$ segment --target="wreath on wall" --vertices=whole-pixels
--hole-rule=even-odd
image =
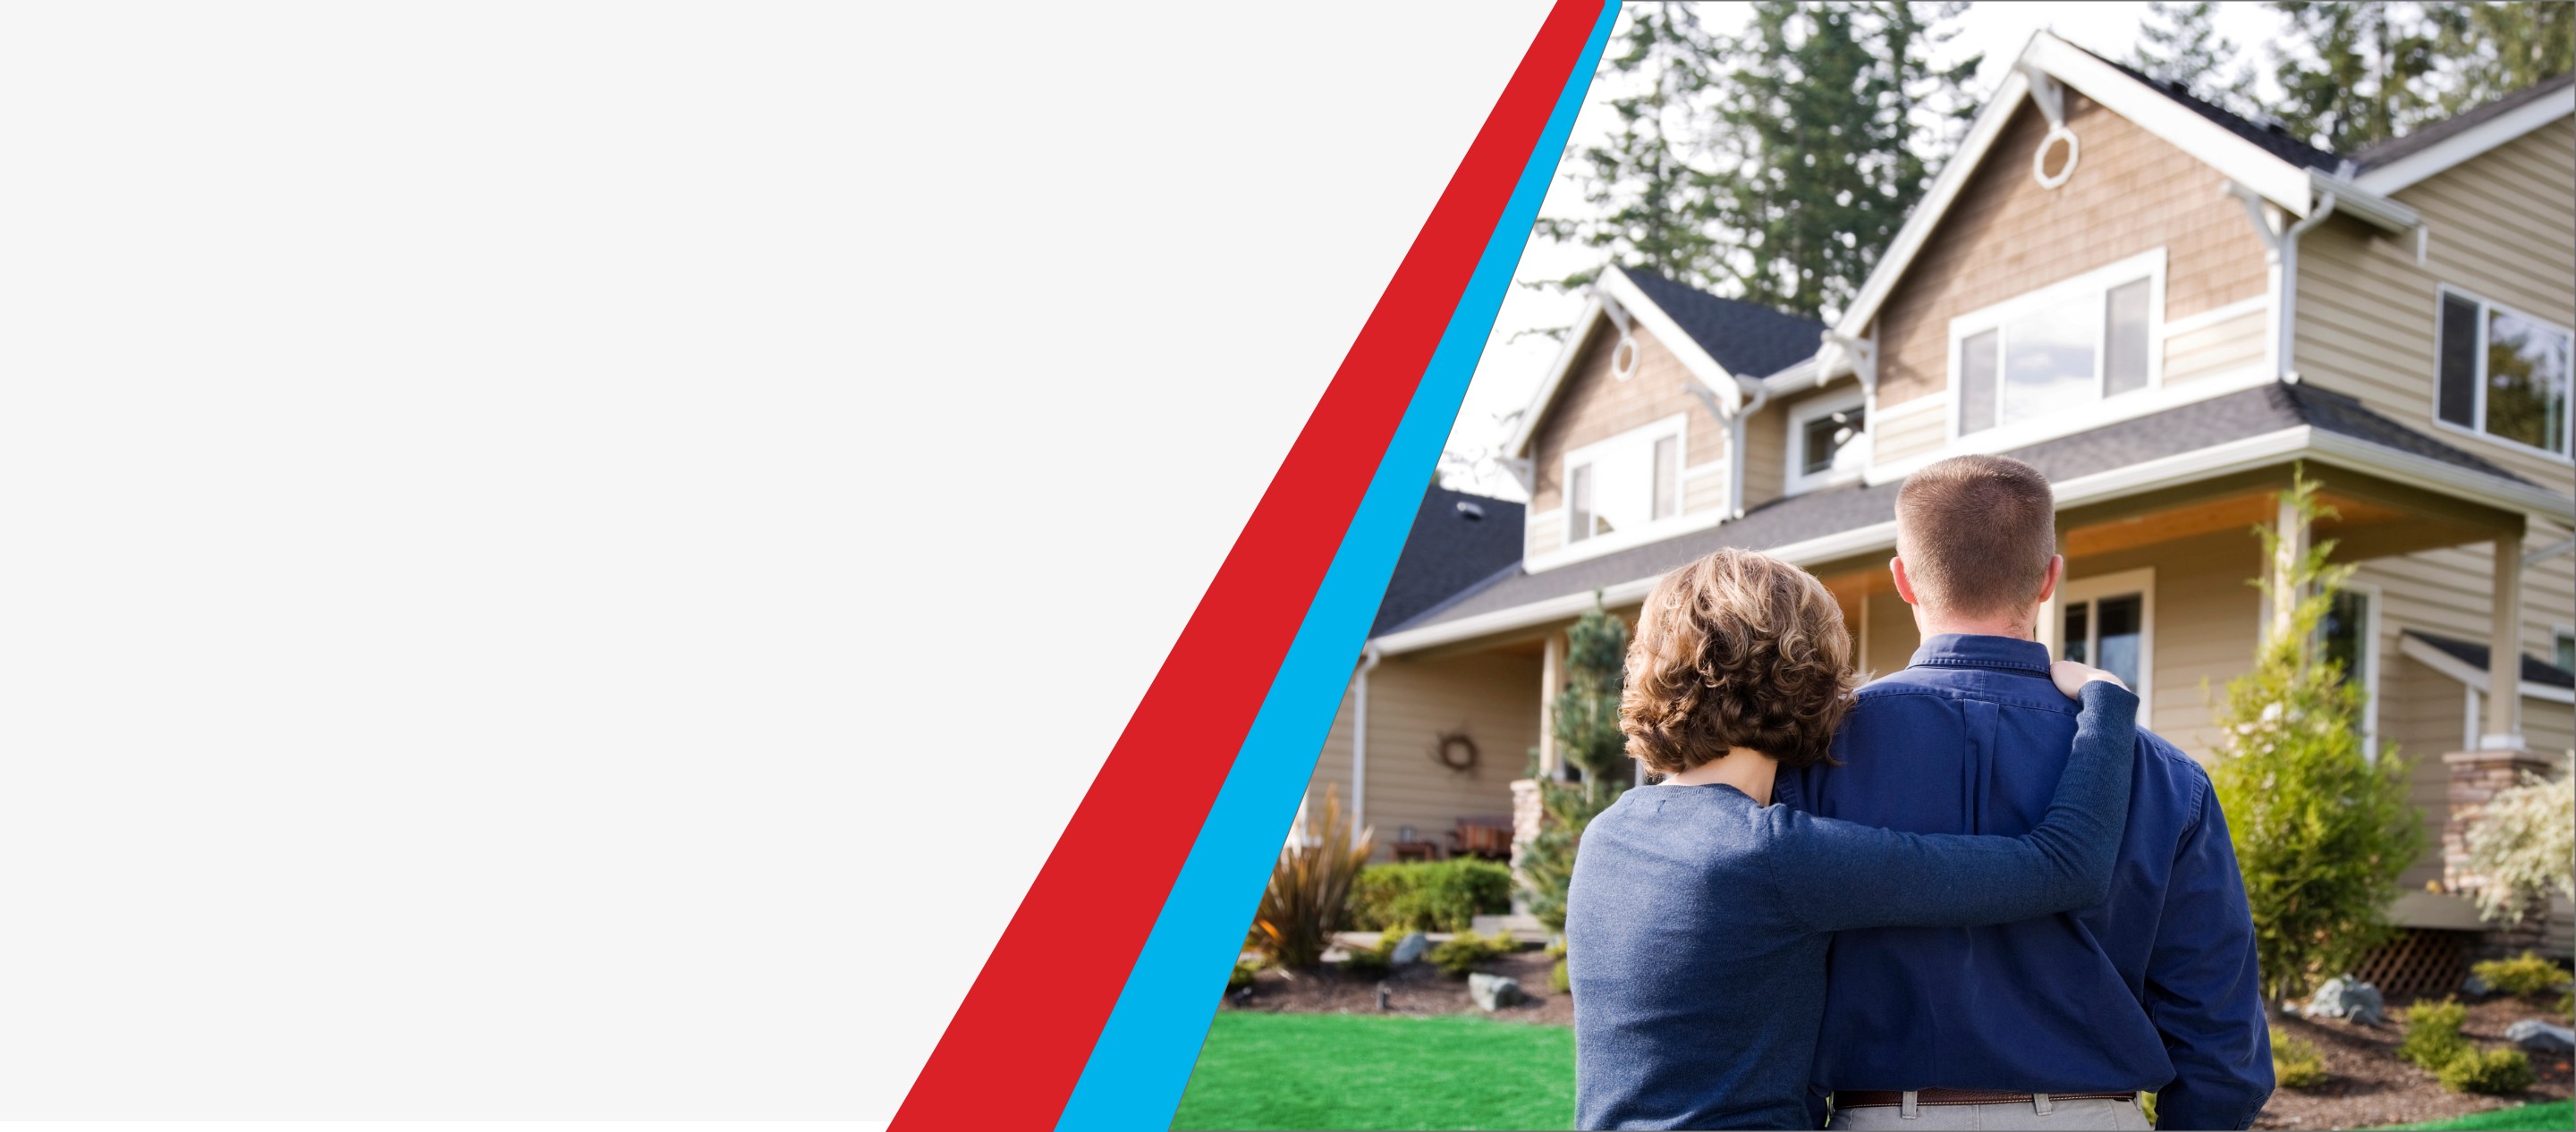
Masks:
[[[1460,772],[1473,771],[1480,757],[1477,745],[1467,733],[1462,730],[1443,733],[1438,737],[1438,743],[1433,753],[1435,759],[1451,771]]]

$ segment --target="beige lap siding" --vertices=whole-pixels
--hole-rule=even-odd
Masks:
[[[2152,729],[2195,759],[2208,763],[2220,750],[2215,720],[2227,682],[2251,670],[2260,628],[2261,605],[2258,593],[2247,583],[2262,569],[2259,548],[2250,532],[2224,531],[2150,546],[2082,557],[2071,561],[2067,575],[2073,581],[2150,566],[2156,568],[2152,636],[2154,701],[2144,717]]]
[[[2079,166],[2062,188],[2045,190],[2033,180],[2030,157],[2048,128],[2043,116],[2025,105],[2014,116],[1883,307],[1873,328],[1881,346],[1879,402],[1882,410],[1947,388],[1948,326],[1951,319],[2159,247],[2168,249],[2165,319],[2175,322],[2264,292],[2267,278],[2263,247],[2238,202],[2220,193],[2221,174],[2070,89],[2066,94],[2067,121],[2082,145]]]
[[[1633,331],[1639,352],[1635,373],[1621,381],[1610,372],[1610,360],[1618,335],[1614,327],[1603,322],[1586,343],[1554,398],[1555,407],[1540,424],[1531,451],[1534,461],[1532,511],[1558,508],[1563,503],[1562,456],[1567,452],[1680,413],[1686,417],[1685,467],[1723,460],[1726,444],[1720,423],[1688,389],[1697,381],[1673,354],[1642,326]]]
[[[2166,338],[2163,383],[2169,386],[2185,384],[2203,378],[2242,373],[2250,368],[2259,370],[2265,360],[2265,334],[2269,314],[2266,308]]]
[[[2576,120],[2563,119],[2397,193],[2396,199],[2418,210],[2430,227],[2429,267],[2415,266],[2413,238],[2379,235],[2354,221],[2334,220],[2308,233],[2300,242],[2295,367],[2308,382],[2358,397],[2368,406],[2414,428],[2424,429],[2563,493],[2576,486],[2570,464],[2435,427],[2437,288],[2444,283],[2565,326],[2576,325]]]
[[[1365,821],[1377,831],[1378,860],[1386,860],[1402,826],[1412,825],[1421,838],[1444,844],[1458,817],[1511,815],[1510,782],[1524,774],[1529,750],[1538,744],[1540,659],[1488,653],[1435,659],[1387,658],[1370,675],[1370,733]],[[1353,700],[1347,690],[1308,789],[1309,807],[1318,806],[1328,785],[1339,794],[1347,813],[1352,793]],[[1435,760],[1440,733],[1463,730],[1480,749],[1472,771],[1453,771]]]
[[[1937,449],[1948,442],[1948,399],[1939,397],[1936,408],[1918,409],[1891,417],[1882,406],[1880,419],[1870,423],[1873,439],[1872,461],[1878,464],[1888,464]],[[1909,405],[1930,403],[1910,401]]]

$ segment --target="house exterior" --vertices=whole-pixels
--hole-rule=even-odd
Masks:
[[[2268,524],[2358,567],[2325,636],[2370,694],[2365,730],[2374,749],[2404,752],[2434,848],[2410,870],[2395,919],[2417,929],[2475,932],[2461,838],[2492,783],[2562,763],[2576,745],[2576,468],[2569,401],[2576,328],[2576,86],[2564,77],[2359,154],[2329,154],[2040,33],[1850,306],[1830,327],[1705,294],[1642,271],[1606,271],[1508,448],[1529,498],[1517,560],[1373,632],[1313,781],[1366,799],[1360,818],[1380,833],[1514,811],[1513,779],[1559,773],[1546,716],[1570,620],[1597,600],[1629,617],[1660,574],[1721,546],[1759,548],[1810,569],[1839,596],[1868,670],[1904,668],[1918,635],[1888,576],[1895,495],[1908,472],[1955,453],[2002,452],[2035,464],[2056,484],[2067,580],[2044,625],[2051,649],[2122,671],[2147,701],[2145,721],[2199,760],[2216,757],[2216,690],[2248,668],[2275,615],[2250,580],[2270,570],[2251,528]],[[2274,499],[2303,466],[2338,514],[2301,530]],[[2568,950],[2570,912],[2563,901],[2515,940]],[[1483,756],[1464,772],[1436,761],[1447,736],[1468,736]]]

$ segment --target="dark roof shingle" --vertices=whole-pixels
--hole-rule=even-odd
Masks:
[[[1426,490],[1380,603],[1369,635],[1375,636],[1516,564],[1523,552],[1524,504],[1435,487]]]
[[[2490,646],[2424,632],[2411,628],[2404,631],[2406,635],[2414,637],[2482,672],[2488,670]],[[2576,688],[2576,674],[2557,667],[2549,662],[2525,654],[2521,658],[2521,678],[2523,682],[2563,688]]]
[[[2477,456],[2380,416],[2350,397],[2308,386],[2272,383],[2034,444],[2006,453],[2033,465],[2053,481],[2064,481],[2304,425],[2519,483],[2530,481]],[[1901,480],[1878,484],[1830,487],[1752,507],[1742,519],[1532,574],[1514,564],[1480,585],[1390,628],[1412,629],[1656,576],[1721,547],[1769,549],[1891,521]]]
[[[1733,375],[1742,378],[1763,378],[1814,356],[1827,327],[1821,322],[1782,313],[1756,303],[1715,296],[1644,269],[1631,267],[1619,269],[1667,315],[1684,330],[1701,349]]]
[[[2277,123],[2256,121],[2213,104],[2191,93],[2186,85],[2154,78],[2118,61],[2084,49],[2097,59],[2114,67],[2177,103],[2293,165],[2335,173],[2345,159],[2339,155],[2317,147],[2290,133]]]
[[[2354,156],[2357,163],[2365,168],[2386,165],[2533,102],[2576,84],[2576,73],[2545,80],[2444,120],[2417,128],[2403,136],[2369,146]]]

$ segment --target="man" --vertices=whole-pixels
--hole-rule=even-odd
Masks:
[[[1839,935],[1829,959],[1827,1008],[1813,1081],[1835,1093],[1834,1129],[2146,1127],[2129,1094],[2155,1091],[2159,1128],[2247,1129],[2274,1086],[2249,911],[2225,822],[2205,772],[2170,744],[2140,729],[2130,812],[2110,899],[2097,907],[1993,927],[1856,929]],[[1920,833],[2024,834],[2038,822],[2067,758],[2076,718],[2049,682],[2049,651],[2033,639],[2065,567],[2055,548],[2053,492],[2035,468],[2005,457],[1965,456],[1939,462],[1911,475],[1897,497],[1898,555],[1890,564],[1896,590],[1912,607],[1923,641],[1909,668],[1864,686],[1832,749],[1837,761],[1781,777],[1778,800],[1819,815]]]

